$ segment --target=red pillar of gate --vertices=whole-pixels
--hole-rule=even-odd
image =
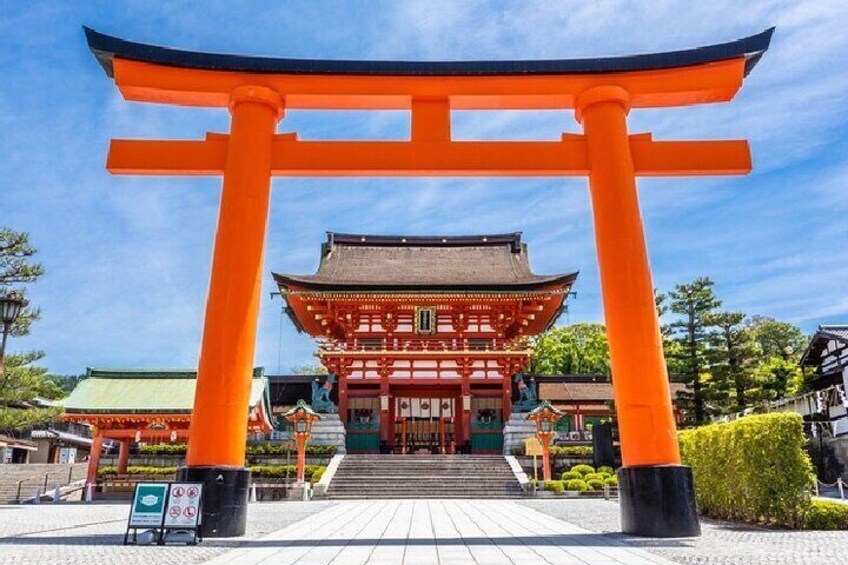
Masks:
[[[621,443],[623,468],[619,470],[622,527],[625,532],[643,532],[645,522],[660,525],[657,529],[670,537],[698,535],[700,531],[696,514],[691,469],[680,465],[680,455],[654,292],[639,205],[626,119],[630,104],[629,94],[618,86],[594,87],[578,96],[576,106],[577,120],[582,122],[587,141],[590,170],[590,188],[606,325],[609,343],[613,389]]]
[[[130,440],[121,440],[119,443],[119,455],[117,469],[118,474],[126,474],[128,466],[129,454]]]
[[[245,443],[261,285],[261,271],[269,205],[271,169],[270,160],[271,146],[277,122],[283,115],[282,99],[275,91],[262,87],[242,86],[233,90],[230,101],[231,123],[203,335],[185,468],[180,471],[182,480],[204,481],[204,528],[220,536],[243,535],[246,525],[246,507],[249,473],[245,468]],[[219,516],[219,510],[206,503],[207,498],[234,515]],[[226,492],[227,500],[216,499],[211,490]]]
[[[97,474],[102,448],[102,443],[103,437],[98,428],[92,426],[92,442],[87,469],[86,481],[87,485],[96,483],[97,479]]]

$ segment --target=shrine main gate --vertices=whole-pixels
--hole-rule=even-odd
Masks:
[[[198,141],[112,140],[106,168],[114,174],[183,175],[223,175],[223,185],[186,465],[180,472],[182,479],[206,481],[206,528],[220,536],[241,535],[245,530],[248,471],[244,468],[247,405],[254,353],[271,176],[588,176],[590,189],[623,462],[620,470],[622,530],[629,533],[659,536],[685,536],[698,534],[691,471],[681,463],[635,181],[637,176],[726,175],[749,173],[751,160],[747,141],[654,141],[650,134],[628,134],[627,115],[631,109],[669,107],[730,101],[768,47],[774,29],[732,42],[682,51],[598,59],[524,61],[422,62],[298,60],[189,52],[130,42],[85,28],[89,47],[127,100],[190,106],[228,108],[232,116],[230,134],[210,134]],[[287,109],[410,110],[410,141],[302,141],[294,133],[276,134],[276,127]],[[558,141],[451,141],[451,110],[572,110],[584,133],[563,135]]]

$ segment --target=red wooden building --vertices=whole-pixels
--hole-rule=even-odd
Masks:
[[[512,377],[523,369],[531,356],[526,339],[549,328],[562,310],[577,273],[541,276],[530,271],[527,248],[520,233],[455,237],[358,235],[330,233],[322,247],[320,266],[314,275],[274,275],[287,304],[287,310],[296,327],[318,339],[318,358],[338,380],[338,410],[347,430],[350,451],[501,451],[503,425],[511,413]]]

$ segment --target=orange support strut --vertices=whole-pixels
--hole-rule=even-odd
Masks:
[[[244,467],[247,426],[246,408],[249,404],[261,284],[261,271],[269,205],[271,169],[270,150],[277,122],[283,115],[283,102],[277,93],[267,88],[244,86],[233,90],[229,107],[232,115],[231,142],[228,147],[202,344],[186,462],[187,466],[221,466]]]
[[[614,393],[624,466],[668,465],[680,464],[680,458],[670,392],[651,275],[637,195],[633,162],[626,124],[630,103],[629,94],[619,87],[601,87],[588,90],[578,98],[577,119],[582,122],[587,141],[590,164],[590,188],[606,324],[609,341]]]

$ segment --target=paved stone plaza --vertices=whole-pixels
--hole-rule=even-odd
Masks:
[[[601,500],[532,500],[515,502],[491,500],[366,501],[251,504],[247,537],[237,540],[207,540],[197,547],[121,546],[128,506],[113,504],[77,505],[0,506],[0,563],[130,565],[205,563],[220,565],[302,563],[312,565],[331,563],[441,564],[462,563],[491,564],[654,564],[681,563],[714,564],[806,564],[841,561],[848,543],[848,532],[784,532],[709,522],[704,524],[704,535],[699,539],[661,540],[634,538],[618,534],[618,504]]]

